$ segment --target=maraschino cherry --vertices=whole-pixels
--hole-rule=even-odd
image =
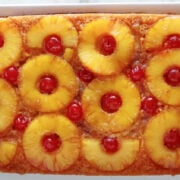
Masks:
[[[18,75],[19,75],[18,68],[15,66],[10,66],[6,68],[3,73],[3,78],[7,80],[10,84],[15,85],[17,85]]]
[[[105,35],[102,35],[98,37],[96,42],[96,46],[100,53],[106,56],[106,55],[110,55],[115,51],[116,47],[116,41],[114,37],[112,35],[108,34],[103,34]]]
[[[48,134],[43,136],[41,140],[42,146],[44,147],[45,151],[49,152],[53,152],[59,149],[62,143],[60,137],[55,133],[51,133],[53,134]]]
[[[163,43],[163,47],[168,48],[180,48],[180,34],[169,34],[171,35],[167,36]]]
[[[176,149],[176,148],[180,147],[180,129],[172,129],[166,133],[164,137],[164,145],[168,148],[172,150]]]
[[[39,89],[41,93],[45,94],[49,94],[53,93],[55,89],[56,89],[58,85],[57,81],[55,77],[51,75],[44,75],[46,76],[42,76],[39,81]]]
[[[74,101],[70,103],[67,108],[67,117],[71,120],[76,123],[80,122],[80,119],[81,121],[83,115],[83,111],[81,105],[81,103],[77,101]]]
[[[0,47],[1,49],[4,45],[4,38],[1,34],[0,36]]]
[[[59,36],[55,35],[50,35],[45,38],[43,44],[44,42],[44,49],[48,52],[55,55],[62,55],[62,54],[64,50],[64,49],[61,38]]]
[[[20,113],[16,115],[14,119],[13,128],[16,130],[20,131],[24,131],[28,125],[30,121],[30,119],[27,115]]]
[[[78,76],[80,80],[87,83],[91,82],[94,78],[94,74],[86,69],[85,68],[81,68],[78,72]]]
[[[128,74],[132,81],[134,81],[134,82],[142,80],[145,76],[145,73],[143,68],[137,65],[133,67],[129,70]]]
[[[170,67],[164,74],[164,79],[167,83],[168,84],[172,86],[180,86],[180,67],[176,66],[172,66],[174,67]]]
[[[146,96],[148,97],[144,97],[141,103],[141,108],[146,112],[153,115],[157,113],[158,113],[158,101],[155,97],[151,96]]]
[[[101,98],[101,106],[103,110],[109,113],[113,113],[117,111],[118,111],[118,110],[122,104],[122,100],[120,96],[116,93],[111,92],[104,94]]]
[[[106,137],[102,138],[101,143],[104,149],[107,153],[113,153],[117,152],[119,148],[119,144],[117,138],[115,137],[104,136]]]

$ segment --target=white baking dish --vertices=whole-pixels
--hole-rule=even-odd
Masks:
[[[171,13],[180,14],[180,2],[178,3],[127,3],[99,4],[82,4],[84,3],[78,4],[57,4],[37,5],[33,4],[27,5],[1,5],[0,8],[0,16],[24,15],[35,14],[39,14],[70,13]]]
[[[103,4],[61,4],[35,5],[29,4],[31,5],[0,5],[0,16],[7,16],[26,15],[45,14],[76,13],[167,13],[180,14],[180,2],[178,3],[133,3],[127,4],[129,3]],[[118,180],[122,177],[125,180],[152,180],[150,179],[157,180],[180,180],[180,175],[172,176],[168,175],[160,176],[122,176],[124,177],[114,176],[78,176],[70,175],[72,176],[66,175],[49,175],[29,174],[23,175],[3,173],[0,176],[0,180],[11,180],[9,179],[18,180],[25,180],[23,179],[30,180],[61,180],[59,179],[68,180],[88,180],[92,179],[99,180]]]

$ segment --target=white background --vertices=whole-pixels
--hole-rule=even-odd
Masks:
[[[58,4],[63,3],[77,3],[81,2],[88,3],[86,2],[93,3],[103,3],[101,2],[108,3],[112,3],[125,2],[123,3],[128,2],[128,3],[131,2],[156,2],[154,3],[161,2],[173,2],[171,3],[176,2],[180,2],[180,0],[0,0],[0,4],[43,4],[46,3],[44,4],[60,3]]]

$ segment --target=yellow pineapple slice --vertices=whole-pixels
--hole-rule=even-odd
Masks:
[[[62,42],[61,42],[64,48],[72,48],[76,47],[78,40],[78,35],[76,30],[72,23],[66,18],[55,15],[51,15],[51,16],[42,17],[37,23],[32,25],[32,26],[27,33],[27,42],[29,47],[34,48],[41,48],[43,47],[43,43],[45,38],[51,35],[56,35],[60,38]]]
[[[17,145],[18,144],[14,142],[2,141],[0,143],[0,153],[1,151],[0,160],[0,166],[5,166],[9,164],[14,157],[16,153]]]
[[[82,143],[82,152],[86,160],[88,161],[94,166],[98,169],[104,171],[119,171],[124,169],[133,163],[135,160],[139,151],[139,141],[134,139],[123,139],[121,142],[120,147],[118,151],[112,154],[109,154],[105,152],[101,146],[102,146],[100,141],[98,139],[90,138],[83,138]]]
[[[30,123],[25,132],[23,138],[23,146],[25,154],[25,155],[30,163],[34,166],[41,169],[52,171],[61,171],[66,169],[70,167],[77,159],[79,155],[80,143],[80,135],[78,129],[70,120],[63,116],[56,114],[51,114],[47,115],[42,115],[37,117]],[[52,152],[47,152],[45,148],[43,147],[42,143],[42,139],[44,135],[48,134],[51,133],[55,133],[61,140],[61,144],[59,148]]]
[[[20,78],[19,87],[22,98],[23,96],[23,101],[30,107],[38,111],[44,112],[48,112],[57,111],[61,109],[67,105],[73,98],[76,94],[78,89],[78,85],[75,74],[73,71],[72,67],[65,61],[59,57],[50,55],[40,55],[28,60],[23,66],[20,72]],[[56,78],[57,82],[57,87],[54,92],[50,93],[52,94],[41,93],[39,86],[39,82],[42,76],[44,76],[45,75],[50,75]]]
[[[70,48],[66,48],[66,50],[64,52],[63,59],[68,60],[66,61],[70,61],[73,56],[74,51]]]
[[[13,89],[5,80],[1,79],[0,80],[0,95],[1,99],[0,104],[0,132],[2,132],[8,128],[12,123],[15,115],[16,114],[17,106],[17,97],[15,91]]]
[[[144,41],[144,45],[147,50],[149,50],[157,48],[162,46],[164,41],[167,37],[168,35],[175,34],[179,34],[180,32],[180,18],[178,17],[167,17],[169,18],[165,18],[161,19],[151,27],[146,36]]]
[[[148,153],[151,159],[156,163],[166,168],[180,168],[180,148],[173,150],[168,149],[164,144],[164,137],[167,132],[172,129],[180,129],[180,121],[179,116],[180,118],[180,112],[173,109],[169,109],[171,110],[166,110],[157,115],[150,120],[146,128],[144,135],[145,145]]]
[[[165,103],[172,105],[180,105],[180,86],[172,86],[167,83],[164,78],[164,74],[169,67],[171,67],[176,66],[180,68],[180,60],[179,62],[180,56],[180,52],[177,48],[176,50],[171,50],[159,53],[159,54],[155,56],[151,59],[150,60],[146,70],[146,73],[148,86],[150,90],[156,98],[164,102]]]
[[[105,19],[99,19],[89,23],[84,26],[81,33],[80,34],[80,42],[78,48],[78,53],[80,60],[85,67],[89,69],[95,73],[103,75],[108,75],[117,73],[121,71],[123,67],[124,67],[130,62],[133,55],[135,42],[134,37],[131,32],[127,25],[121,23],[116,21],[113,21]],[[102,54],[97,48],[98,41],[101,36],[104,36],[103,35],[107,36],[106,35],[110,36],[115,39],[116,46],[114,50],[111,54],[107,55]],[[109,43],[107,39],[107,49],[110,43]]]
[[[124,130],[133,124],[137,117],[139,112],[140,106],[140,95],[135,85],[123,75],[119,75],[121,76],[108,77],[104,78],[105,77],[94,79],[85,89],[82,95],[82,105],[85,118],[88,123],[93,129],[103,133],[108,132],[112,133],[115,132],[119,132]],[[107,112],[102,109],[101,102],[103,95],[110,92],[113,92],[119,95],[122,100],[122,104],[116,112],[110,113]]]
[[[1,40],[0,47],[0,72],[1,72],[6,68],[14,63],[18,61],[22,51],[22,41],[20,33],[17,26],[9,19],[5,19],[1,18],[0,21],[0,36]]]

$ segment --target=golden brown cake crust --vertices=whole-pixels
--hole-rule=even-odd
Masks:
[[[170,174],[174,175],[176,174],[180,174],[180,168],[172,169],[167,169],[160,166],[154,163],[149,157],[146,151],[144,144],[144,140],[142,136],[148,121],[142,121],[143,117],[143,112],[141,112],[133,126],[121,133],[118,133],[117,136],[121,137],[122,135],[126,137],[135,138],[140,139],[140,151],[134,163],[128,167],[121,171],[115,172],[105,172],[98,170],[85,160],[81,152],[78,159],[71,167],[66,170],[62,172],[57,172],[43,171],[37,168],[32,166],[28,161],[25,156],[22,145],[22,139],[23,133],[16,131],[10,126],[5,133],[4,131],[0,136],[0,140],[10,139],[18,142],[17,152],[10,164],[4,167],[0,167],[0,171],[9,173],[14,172],[23,174],[27,173],[70,174],[100,175],[135,175]],[[124,23],[128,25],[135,36],[136,45],[135,49],[135,53],[133,59],[146,64],[148,59],[154,55],[153,53],[147,53],[143,46],[143,41],[146,33],[154,23],[161,19],[165,17],[174,16],[163,14],[164,15],[148,14],[69,14],[65,15],[57,15],[65,17],[71,21],[79,33],[84,25],[86,23],[99,18],[107,18],[112,20],[112,21],[116,20]],[[23,65],[27,59],[36,55],[43,53],[41,49],[33,49],[28,47],[27,44],[26,34],[30,27],[43,17],[39,15],[37,16],[30,16],[8,17],[16,24],[19,29],[23,39],[23,52],[17,65]],[[19,94],[18,88],[15,88],[19,98],[18,112],[24,112],[33,118],[39,114],[42,114],[33,110],[29,110],[24,104]],[[101,134],[93,131],[91,131],[90,127],[84,123],[79,125],[78,125],[82,136],[88,136],[97,138],[101,137]],[[70,63],[73,67],[73,68],[76,73],[81,65],[78,58],[77,51],[75,52],[72,59],[71,57]],[[137,84],[137,86],[140,92],[148,94],[149,91],[145,82]],[[79,99],[84,85],[81,87],[83,87],[77,98]],[[61,113],[63,114],[66,112],[62,111]],[[177,106],[178,111],[180,110]]]

